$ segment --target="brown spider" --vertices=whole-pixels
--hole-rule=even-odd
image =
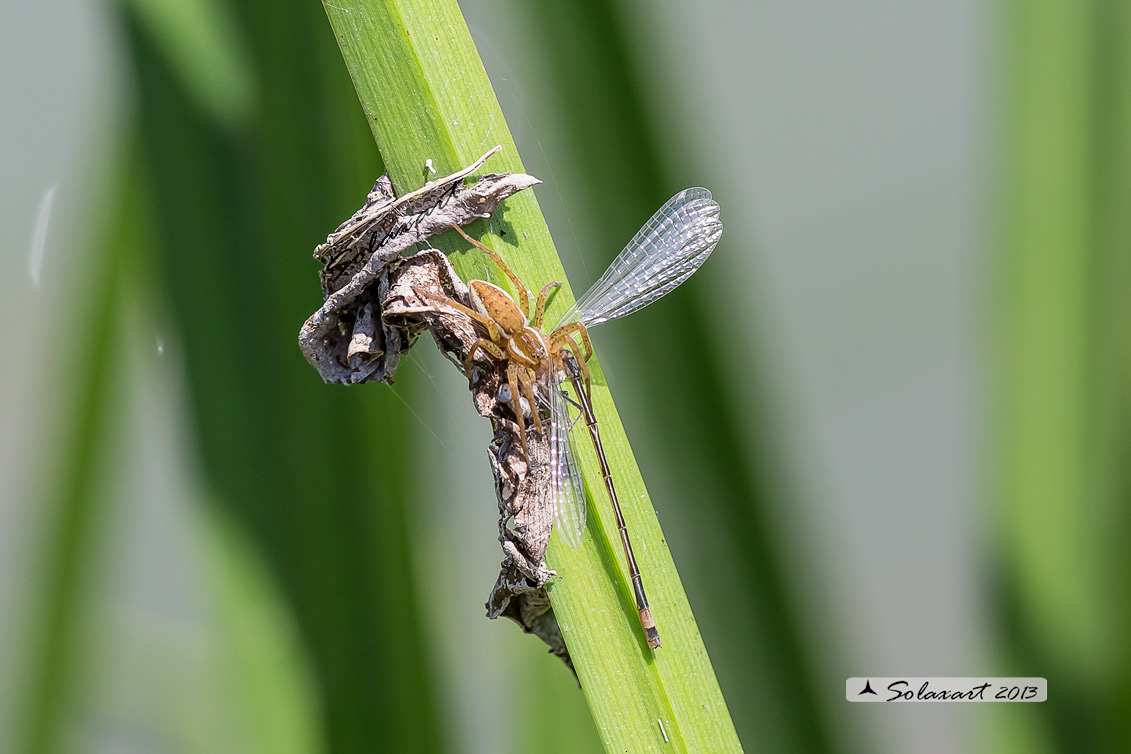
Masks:
[[[521,399],[526,398],[537,433],[541,436],[543,429],[534,393],[535,383],[556,385],[556,377],[563,369],[567,351],[578,365],[588,390],[589,374],[586,362],[594,353],[586,328],[579,322],[565,323],[546,335],[542,331],[546,299],[550,292],[562,284],[556,280],[546,284],[538,294],[532,316],[528,319],[531,294],[497,253],[469,236],[458,226],[453,226],[466,240],[491,257],[513,284],[519,298],[518,302],[502,288],[487,281],[473,280],[468,285],[472,308],[453,299],[422,290],[414,291],[422,297],[460,311],[486,328],[487,337],[476,339],[464,360],[465,374],[472,383],[472,363],[480,349],[496,359],[505,360],[509,398],[503,402],[510,402],[515,414],[524,453],[527,456],[524,413]],[[581,347],[574,337],[579,337],[584,345],[585,357],[581,357]]]

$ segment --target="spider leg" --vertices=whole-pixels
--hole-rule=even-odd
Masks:
[[[567,349],[571,352],[574,360],[584,380],[586,390],[591,391],[591,379],[587,361],[592,355],[591,344],[584,326],[579,323],[571,323],[555,330],[551,337],[553,346],[558,352],[560,359],[563,350]],[[575,334],[580,336],[587,347],[585,358],[581,357],[581,348],[575,339]]]
[[[520,384],[524,394],[529,404],[537,433],[539,437],[543,437],[543,430],[533,391],[533,385],[534,375],[530,369],[524,367],[523,372],[520,376]],[[521,406],[516,404],[516,409],[521,411]]]
[[[538,295],[535,308],[535,312],[530,324],[534,329],[540,329],[544,319],[546,299],[550,292],[562,285],[560,281],[551,281],[542,288]]]
[[[414,293],[422,298],[458,311],[484,326],[488,332],[489,339],[480,338],[473,344],[464,360],[465,375],[471,383],[471,364],[477,351],[481,349],[498,359],[503,360],[507,359],[507,354],[496,343],[503,339],[503,334],[499,329],[495,322],[485,315],[472,309],[453,299],[435,294],[421,288],[413,288]]]
[[[587,365],[587,359],[580,359],[580,348],[572,335],[564,335],[563,338],[566,346],[571,351],[578,366],[584,381],[586,392],[591,394],[591,379],[589,369]]]
[[[514,410],[521,445],[524,457],[529,460],[529,455],[525,438],[525,423],[522,409],[518,384],[518,371],[521,367],[512,363],[507,367],[507,379],[512,398],[512,407]]]
[[[553,336],[575,334],[580,337],[584,345],[586,354],[585,359],[586,361],[592,357],[593,353],[593,348],[586,328],[581,322],[572,322],[555,329]]]
[[[506,275],[514,286],[519,299],[519,303],[524,316],[528,315],[530,302],[527,290],[515,273],[507,266],[498,253],[487,247],[477,240],[471,237],[458,225],[451,226],[466,240],[477,248],[490,256]]]
[[[438,295],[421,288],[413,288],[414,292],[420,297],[456,310],[485,326],[488,330],[490,337],[494,340],[501,339],[501,334],[495,322],[485,315],[470,308],[456,300],[449,297]]]
[[[507,355],[502,349],[493,342],[487,339],[479,338],[473,344],[464,360],[465,374],[471,383],[471,368],[472,362],[477,351],[481,349],[498,359],[505,360]]]

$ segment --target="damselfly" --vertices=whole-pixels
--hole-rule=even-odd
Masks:
[[[492,257],[515,286],[518,302],[500,287],[485,281],[472,281],[468,284],[472,307],[420,290],[418,294],[461,311],[486,328],[488,336],[475,341],[463,364],[470,381],[473,363],[480,351],[507,362],[506,381],[500,390],[500,400],[512,405],[525,451],[525,414],[528,409],[537,432],[542,433],[542,409],[549,413],[553,495],[558,535],[572,548],[581,544],[587,512],[585,489],[571,438],[571,405],[576,405],[587,428],[614,513],[633,586],[634,599],[649,647],[660,648],[659,634],[649,606],[593,408],[587,363],[593,352],[587,329],[643,308],[677,287],[703,264],[723,233],[718,206],[705,188],[684,189],[662,206],[631,240],[600,279],[563,316],[552,329],[542,332],[547,295],[561,283],[552,282],[541,288],[531,312],[529,291],[495,252],[463,234],[465,238]],[[571,384],[575,398],[568,397],[562,383]]]

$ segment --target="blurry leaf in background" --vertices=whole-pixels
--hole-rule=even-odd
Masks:
[[[156,42],[167,57],[169,65],[177,72],[182,86],[218,122],[231,126],[242,124],[255,107],[255,84],[250,62],[246,58],[247,45],[237,30],[229,6],[222,0],[124,0],[123,4],[133,12],[139,23]]]
[[[278,654],[255,657],[246,646],[248,625],[230,632],[232,650],[241,657],[247,736],[240,750],[278,751],[274,741],[290,727],[295,752],[313,745],[306,720],[323,725],[317,736],[327,750],[436,750],[440,735],[419,625],[404,506],[412,499],[405,482],[409,456],[399,399],[385,393],[327,388],[303,360],[295,342],[297,328],[321,298],[310,250],[362,200],[381,168],[320,7],[296,4],[299,12],[280,12],[275,3],[256,6],[198,6],[187,15],[163,5],[127,5],[126,22],[137,82],[138,166],[127,182],[136,200],[121,204],[121,219],[150,229],[144,242],[112,237],[87,335],[78,338],[92,349],[73,448],[62,456],[63,490],[48,556],[51,562],[43,611],[47,627],[33,662],[40,689],[29,702],[27,751],[61,751],[74,723],[72,699],[116,681],[113,665],[101,676],[88,674],[97,647],[78,638],[86,633],[83,570],[97,551],[121,545],[118,535],[104,529],[108,511],[94,508],[94,476],[105,463],[94,450],[119,431],[122,416],[108,405],[121,380],[120,350],[107,345],[119,317],[127,311],[150,342],[169,344],[186,372],[191,418],[207,494],[219,517],[240,532],[220,542],[252,541],[286,599],[287,607],[269,607],[261,619],[291,611],[319,700],[301,716],[287,712],[304,703],[298,686],[261,689],[257,682],[286,678],[288,660]],[[255,593],[256,566],[212,570],[222,605]],[[211,704],[181,706],[183,730],[201,732]],[[253,17],[248,44],[236,43],[227,11]],[[176,675],[146,699],[176,699],[181,684]],[[119,721],[127,738],[144,736],[145,717]],[[268,626],[260,622],[262,651],[276,643]],[[207,735],[191,737],[202,750],[216,750]],[[236,562],[252,563],[236,548],[221,546]],[[264,82],[255,99],[248,98],[252,79]],[[162,665],[143,663],[142,679]],[[148,272],[160,279],[156,296]],[[254,617],[254,607],[233,612]],[[269,719],[290,714],[287,724]]]
[[[106,515],[107,498],[99,493],[107,475],[109,428],[112,422],[123,345],[118,328],[119,302],[129,260],[146,238],[146,223],[135,212],[142,202],[134,180],[138,172],[132,164],[123,168],[110,186],[112,217],[106,239],[97,244],[91,279],[80,297],[83,316],[79,321],[84,331],[77,338],[80,362],[85,365],[85,379],[68,399],[56,468],[46,486],[47,523],[42,550],[44,563],[28,620],[25,655],[21,669],[27,677],[26,686],[18,691],[21,707],[10,734],[16,750],[36,753],[55,751],[59,745],[63,724],[64,709],[74,704],[74,676],[82,658],[84,628],[89,628],[90,580],[87,575],[96,556],[95,544],[100,524]]]
[[[403,414],[396,397],[382,392],[324,386],[294,344],[297,328],[320,300],[313,261],[300,261],[362,198],[381,169],[320,7],[297,3],[283,12],[275,2],[232,4],[237,21],[249,33],[247,54],[259,88],[256,111],[239,132],[224,131],[198,107],[167,61],[172,59],[142,24],[130,24],[145,158],[160,236],[154,252],[184,346],[189,392],[203,470],[212,499],[262,552],[291,607],[317,679],[325,742],[329,751],[432,750],[438,746],[438,730],[418,617],[406,513],[410,496]]]
[[[242,705],[238,708],[239,720],[250,733],[248,750],[294,754],[325,751],[321,726],[323,713],[315,692],[314,676],[299,643],[294,621],[257,552],[241,531],[225,522],[221,513],[203,517],[201,539],[208,547],[209,584],[213,587],[217,605],[223,616],[224,633],[222,674],[229,688],[239,690],[231,695]]]
[[[1054,691],[1047,704],[994,718],[995,751],[1126,751],[1131,743],[1131,644],[1131,594],[1126,536],[1131,520],[1131,476],[1127,462],[1131,439],[1131,306],[1128,295],[1131,261],[1131,8],[1121,0],[1055,1],[1012,4],[1009,49],[1011,64],[1005,243],[999,282],[1001,296],[997,396],[1000,400],[997,540],[1000,544],[998,597],[1005,631],[997,651],[1010,674],[1046,674]]]

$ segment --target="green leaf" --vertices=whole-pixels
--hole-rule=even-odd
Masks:
[[[613,472],[664,644],[654,655],[645,644],[633,604],[612,513],[602,491],[591,504],[590,539],[576,551],[552,543],[546,559],[562,576],[551,584],[550,594],[598,730],[607,751],[737,751],[741,748],[681,584],[608,389],[594,359],[594,402]],[[483,172],[524,169],[463,18],[455,2],[387,2],[358,0],[324,4],[367,118],[398,193],[417,188],[427,179],[425,161],[429,159],[440,175],[458,170],[498,143],[504,147]],[[497,250],[532,291],[549,281],[566,279],[534,194],[525,192],[513,198],[476,236]],[[477,252],[453,255],[458,272],[466,277],[482,277],[487,266]],[[586,453],[582,465],[592,490],[602,490],[592,453]],[[574,300],[567,285],[552,302],[550,320]],[[437,245],[450,251],[467,249],[454,235],[436,239]]]

